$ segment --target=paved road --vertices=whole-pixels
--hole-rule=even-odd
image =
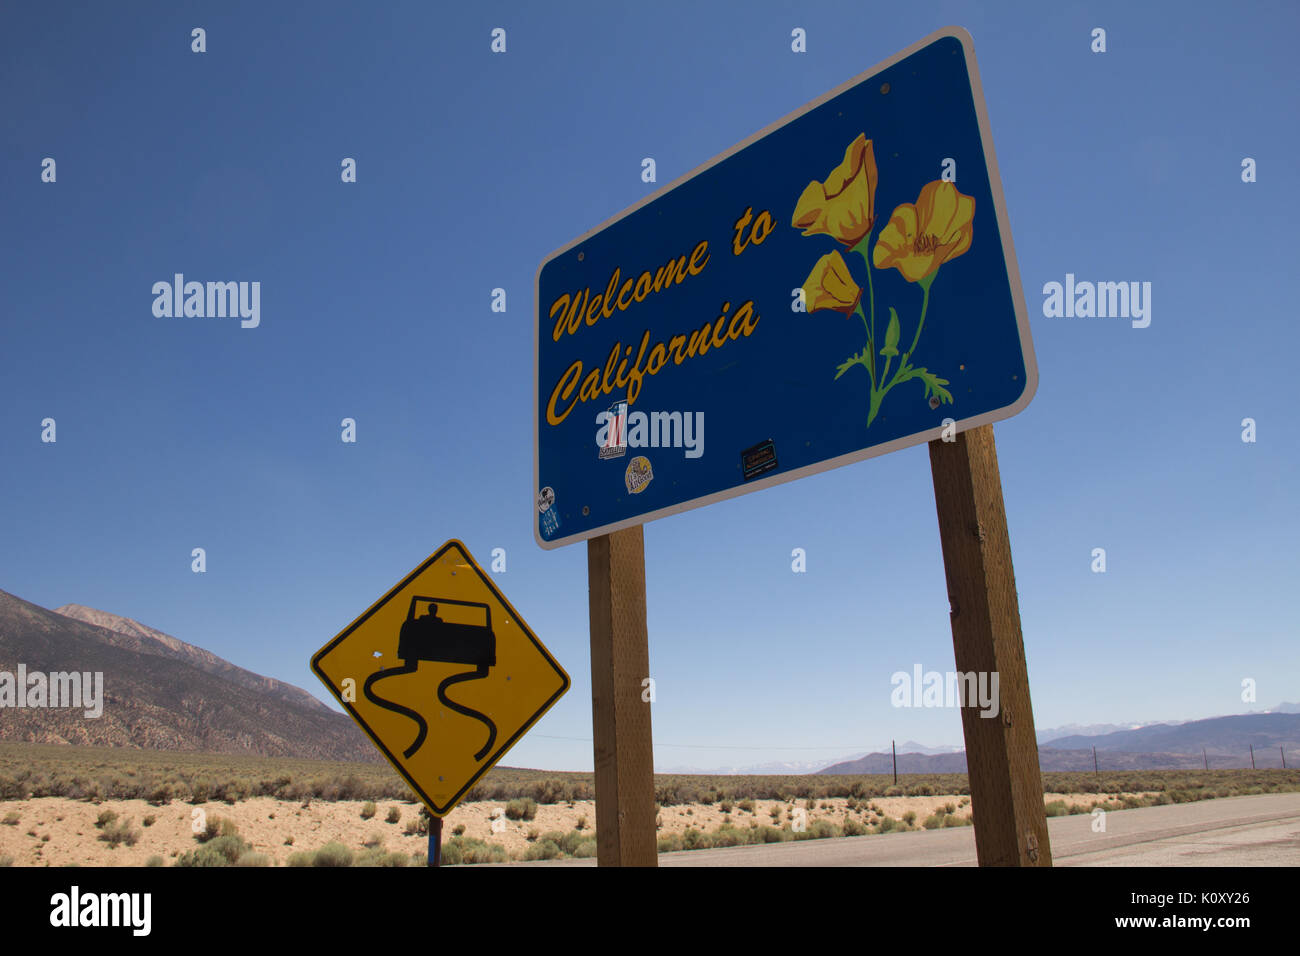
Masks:
[[[1300,792],[1227,798],[1199,802],[1108,812],[1105,817],[1105,832],[1093,832],[1093,816],[1085,815],[1049,818],[1049,830],[1055,866],[1300,866]],[[660,854],[659,866],[973,866],[977,864],[973,829],[966,827],[948,829]],[[595,865],[595,860],[563,860],[512,865]]]

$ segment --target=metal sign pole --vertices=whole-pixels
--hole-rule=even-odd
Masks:
[[[957,671],[984,677],[992,687],[992,674],[998,674],[997,715],[981,716],[985,709],[963,700],[961,709],[979,866],[1051,866],[1051,854],[1009,538],[992,426],[983,425],[958,434],[955,441],[932,440],[929,445],[937,512],[944,559]]]
[[[429,829],[429,844],[427,865],[431,867],[437,867],[441,865],[441,838],[443,821],[441,817],[431,817]]]
[[[599,866],[657,866],[657,847],[650,703],[643,699],[644,681],[649,676],[643,530],[639,525],[588,540],[588,557],[594,760],[595,770],[597,861]]]

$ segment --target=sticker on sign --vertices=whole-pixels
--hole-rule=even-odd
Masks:
[[[1029,404],[1038,382],[1026,310],[970,34],[958,27],[936,32],[764,129],[548,256],[536,274],[534,488],[552,488],[556,505],[534,515],[534,537],[543,548],[553,548],[936,439],[949,418],[958,431],[1011,417]],[[707,418],[710,436],[698,454],[644,455],[636,470],[618,453],[626,427],[628,447],[682,447],[689,442],[673,430]],[[613,408],[622,410],[617,444],[607,430]],[[596,454],[592,435],[606,428]],[[643,439],[633,423],[650,422]]]

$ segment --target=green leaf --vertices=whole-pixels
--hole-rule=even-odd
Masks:
[[[879,352],[883,356],[891,357],[898,355],[897,344],[899,339],[900,329],[900,323],[895,309],[890,307],[890,321],[886,332],[885,347]]]
[[[861,364],[866,369],[869,352],[865,348],[861,352],[851,357],[838,366],[835,378],[836,380],[845,372],[854,365]]]
[[[925,385],[924,398],[928,399],[933,395],[938,397],[941,404],[953,404],[953,398],[951,393],[941,386],[951,383],[946,379],[940,378],[924,368],[910,370],[908,378],[920,378]]]

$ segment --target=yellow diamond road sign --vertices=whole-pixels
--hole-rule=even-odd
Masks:
[[[450,540],[315,655],[310,662],[314,671],[435,815],[442,817],[571,686],[568,676],[458,540]]]

